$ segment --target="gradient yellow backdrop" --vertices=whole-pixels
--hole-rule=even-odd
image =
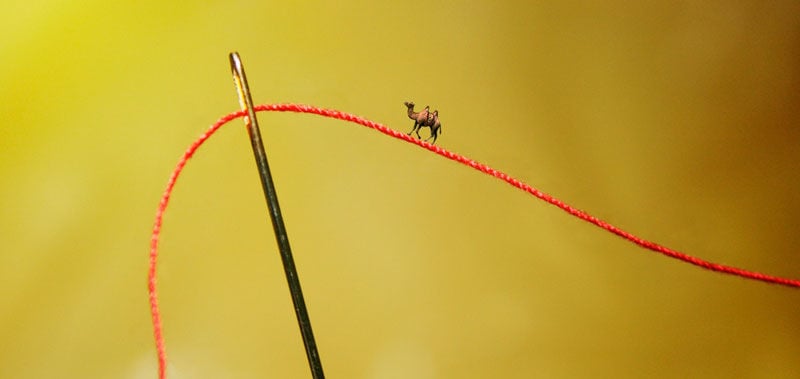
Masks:
[[[800,279],[798,219],[800,174],[800,3],[795,1],[685,2],[413,2],[201,2],[13,1],[4,3],[0,29],[0,378],[155,378],[156,366],[145,284],[149,236],[155,208],[170,171],[186,147],[218,117],[238,108],[226,54],[241,52],[256,102],[301,102],[356,113],[405,132],[411,128],[403,101],[439,109],[444,129],[438,144],[514,175],[540,189],[636,234],[708,260]],[[653,254],[579,221],[500,182],[364,128],[307,115],[261,114],[262,130],[328,378],[800,378],[800,291],[711,273]],[[179,182],[164,223],[160,283],[171,378],[310,378],[244,126],[239,120],[225,127],[193,159]]]

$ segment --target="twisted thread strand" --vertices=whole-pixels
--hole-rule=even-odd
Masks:
[[[800,288],[800,280],[778,277],[711,262],[674,250],[636,236],[567,204],[562,201],[500,171],[461,155],[412,137],[383,125],[345,112],[300,104],[265,104],[254,107],[257,112],[268,111],[306,113],[352,122],[378,131],[389,136],[411,143],[506,182],[512,186],[527,192],[537,198],[557,207],[573,216],[599,227],[644,248],[705,269],[749,279],[796,288]],[[180,174],[188,161],[202,144],[222,126],[232,120],[246,115],[246,111],[238,111],[221,117],[185,151],[172,173],[159,203],[152,232],[149,258],[148,285],[150,307],[157,353],[160,379],[165,379],[167,362],[162,322],[158,304],[157,287],[157,271],[158,245],[164,214],[172,191]]]

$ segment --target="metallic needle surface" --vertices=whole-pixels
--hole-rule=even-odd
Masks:
[[[274,184],[272,179],[255,112],[253,103],[242,62],[237,52],[232,52],[229,57],[233,76],[239,99],[240,105],[248,114],[244,117],[256,161],[278,245],[296,314],[313,378],[318,379],[323,379],[324,375],[319,354],[317,349],[303,295],[290,247],[287,233],[281,213]]]

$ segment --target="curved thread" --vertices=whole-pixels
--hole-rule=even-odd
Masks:
[[[265,104],[255,106],[255,112],[269,111],[307,113],[352,122],[373,129],[390,136],[419,146],[437,154],[465,165],[504,181],[511,185],[561,209],[569,214],[619,236],[644,248],[705,269],[749,279],[796,288],[800,288],[800,280],[778,277],[706,261],[645,240],[573,207],[506,174],[461,155],[412,137],[383,125],[348,113],[301,104]],[[172,173],[162,196],[157,210],[151,238],[150,263],[148,274],[148,287],[152,320],[158,358],[159,378],[166,379],[166,355],[161,318],[158,305],[157,286],[157,270],[158,244],[164,213],[177,179],[187,162],[204,142],[217,130],[229,121],[246,115],[246,111],[237,111],[222,117],[195,141],[190,146],[184,153]]]

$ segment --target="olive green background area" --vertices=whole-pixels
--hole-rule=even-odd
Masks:
[[[185,148],[217,118],[239,108],[226,54],[240,51],[256,103],[299,102],[351,112],[406,132],[412,128],[403,101],[439,109],[443,128],[437,144],[508,173],[575,206],[645,238],[712,261],[799,279],[800,181],[800,2],[556,2],[545,6],[523,2],[311,2],[300,5],[267,2],[223,1],[195,3],[9,2],[0,17],[0,378],[155,378],[156,364],[146,289],[149,237],[155,210],[169,174]],[[261,126],[327,378],[800,378],[800,291],[716,274],[647,251],[576,219],[497,180],[359,126],[309,115],[260,113]],[[171,378],[310,378],[244,125],[237,119],[202,147],[179,180],[163,227],[159,284]]]

